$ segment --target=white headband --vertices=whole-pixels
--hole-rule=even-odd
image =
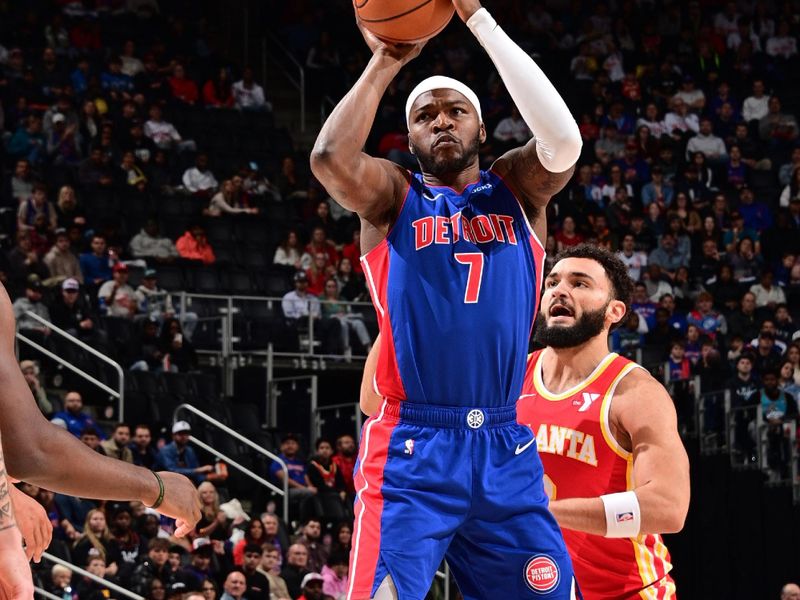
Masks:
[[[462,94],[473,106],[477,112],[479,121],[482,121],[482,116],[480,104],[477,96],[474,91],[464,84],[457,80],[449,77],[436,75],[428,78],[419,83],[412,91],[409,95],[406,104],[406,111],[407,125],[409,124],[411,107],[416,99],[424,93],[437,89],[449,89],[454,90]]]

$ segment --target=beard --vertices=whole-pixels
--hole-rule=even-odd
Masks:
[[[478,132],[465,149],[463,143],[459,143],[459,149],[454,152],[450,152],[447,157],[440,154],[437,156],[432,149],[427,153],[423,151],[412,142],[410,142],[411,150],[416,157],[420,165],[422,172],[439,178],[443,175],[463,171],[477,159],[480,146],[480,139]]]
[[[584,312],[571,326],[548,326],[541,312],[537,313],[534,341],[539,344],[556,348],[568,348],[580,346],[601,333],[604,329],[607,304],[598,310]]]

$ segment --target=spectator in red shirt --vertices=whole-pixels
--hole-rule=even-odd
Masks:
[[[319,253],[324,253],[327,257],[327,264],[334,265],[338,264],[339,256],[333,243],[328,239],[324,227],[317,226],[313,228],[311,241],[306,247],[306,252],[313,256]]]
[[[204,102],[208,107],[221,108],[229,108],[234,106],[234,98],[232,92],[232,85],[228,69],[226,68],[220,68],[219,72],[216,78],[210,79],[204,84],[202,92]]]
[[[195,82],[187,78],[184,67],[180,64],[176,64],[173,70],[173,76],[167,79],[171,89],[172,97],[180,103],[188,105],[195,105],[199,97],[198,87]]]
[[[358,274],[364,273],[360,262],[361,252],[360,240],[361,232],[360,228],[355,228],[352,234],[352,241],[344,246],[342,249],[342,257],[348,258],[352,265],[352,271]]]
[[[583,236],[576,231],[576,223],[572,216],[567,216],[563,219],[561,230],[554,236],[557,243],[557,248],[559,252],[570,247],[576,246],[584,241]]]
[[[332,458],[333,462],[336,464],[345,483],[345,488],[349,496],[355,496],[354,478],[353,474],[357,456],[357,448],[355,440],[350,434],[343,434],[338,437],[336,441],[336,453]]]
[[[318,296],[323,292],[326,280],[329,274],[328,267],[330,266],[327,260],[327,256],[321,252],[317,252],[311,265],[306,271],[308,282],[308,293]]]
[[[209,243],[205,232],[202,226],[198,225],[194,225],[179,238],[176,242],[176,248],[180,256],[185,259],[202,261],[205,264],[213,264],[216,259],[212,248]]]

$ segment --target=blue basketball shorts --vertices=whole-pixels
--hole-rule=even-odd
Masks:
[[[447,560],[465,600],[493,600],[498,598],[564,600],[577,597],[572,565],[556,521],[550,513],[542,479],[543,471],[532,430],[516,423],[515,407],[473,409],[383,402],[379,413],[370,418],[363,429],[359,458],[355,468],[356,502],[348,600],[369,600],[382,581],[390,575],[401,600],[423,600],[443,558]]]

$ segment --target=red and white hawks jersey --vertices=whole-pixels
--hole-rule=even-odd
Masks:
[[[536,435],[538,451],[544,467],[545,488],[552,499],[597,497],[605,494],[632,490],[635,484],[632,478],[633,456],[614,439],[609,423],[610,408],[615,389],[619,382],[638,365],[614,353],[608,355],[584,382],[561,394],[550,393],[543,384],[540,359],[541,350],[529,356],[522,394],[517,405],[518,422],[530,426]],[[643,534],[635,538],[609,538],[563,528],[564,538],[573,561],[576,578],[585,600],[619,600],[635,598],[658,600],[675,599],[675,586],[668,574],[672,567],[668,551],[659,535]]]

